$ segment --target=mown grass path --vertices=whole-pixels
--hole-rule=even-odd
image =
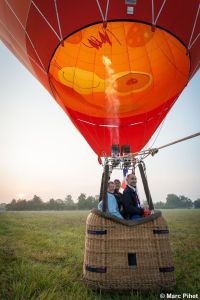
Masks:
[[[159,294],[151,293],[147,295],[139,293],[135,293],[123,295],[115,294],[102,294],[86,289],[82,281],[82,269],[84,248],[85,228],[85,222],[88,212],[86,211],[80,211],[72,212],[67,211],[63,212],[5,212],[0,214],[0,300],[31,300],[35,299],[40,300],[60,300],[64,299],[69,300],[95,300],[104,299],[123,300],[160,299]],[[199,232],[200,224],[200,210],[162,210],[163,214],[169,224],[174,263],[176,270],[177,284],[173,292],[175,294],[189,293],[194,294],[198,293],[200,298],[200,236]]]

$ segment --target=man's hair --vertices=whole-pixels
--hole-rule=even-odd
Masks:
[[[128,179],[131,175],[135,175],[136,177],[135,173],[131,173],[127,175],[126,179]]]
[[[114,182],[115,184],[115,182],[120,183],[121,183],[119,179],[115,179]]]
[[[114,184],[114,182],[113,181],[109,181],[107,185],[108,188],[110,184]]]

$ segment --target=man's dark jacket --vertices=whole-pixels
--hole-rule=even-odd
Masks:
[[[129,218],[134,215],[143,215],[144,209],[142,208],[140,208],[140,202],[138,197],[136,191],[135,191],[127,185],[123,193],[123,205],[126,217],[127,218]]]
[[[114,195],[117,201],[118,207],[120,212],[123,217],[125,217],[125,214],[123,204],[123,197],[122,193],[121,193],[117,190],[115,188],[114,193]]]

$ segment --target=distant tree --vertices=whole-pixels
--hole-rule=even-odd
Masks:
[[[96,208],[98,204],[99,196],[96,195],[95,197],[90,195],[91,196],[86,197],[86,196],[87,195],[82,193],[78,198],[78,204],[77,202],[78,209],[83,209],[81,210],[87,209],[87,210],[89,209]]]
[[[55,209],[58,210],[63,210],[64,208],[64,201],[61,199],[56,199],[55,202],[55,207],[56,205]]]
[[[9,204],[14,205],[17,203],[16,199],[12,199],[11,203]]]
[[[198,198],[198,199],[194,201],[194,208],[198,208],[196,209],[200,208],[200,198]]]
[[[64,201],[65,207],[65,209],[70,210],[76,209],[77,207],[73,200],[71,195],[67,195]]]
[[[85,205],[86,209],[90,209],[94,208],[96,203],[95,202],[95,197],[91,196],[89,196],[86,198],[86,202]]]
[[[78,204],[77,202],[78,209],[84,209],[82,210],[87,209],[86,204],[86,194],[83,193],[82,192],[78,198]]]
[[[165,208],[179,208],[181,206],[181,202],[178,196],[174,194],[168,194],[166,199],[166,203]]]
[[[55,199],[51,198],[49,201],[50,204],[53,205],[55,204]]]
[[[22,199],[21,199],[17,200],[17,201],[15,205],[15,209],[13,210],[21,211],[26,210],[27,201]]]
[[[56,202],[52,197],[47,204],[48,205],[48,209],[53,210],[57,209],[56,208]]]
[[[34,195],[33,199],[29,201],[29,208],[32,210],[41,210],[43,205],[43,201],[42,200],[39,196],[35,195]]]
[[[0,211],[5,211],[6,207],[6,203],[0,203]]]
[[[161,201],[160,202],[156,202],[154,205],[155,208],[158,209],[164,209],[165,207],[165,203]]]
[[[12,201],[6,205],[6,210],[10,211],[8,210],[14,210],[15,208],[15,206],[17,202],[15,199],[12,199]]]
[[[70,194],[66,196],[65,200],[64,200],[66,205],[72,205],[74,202],[71,195]]]
[[[177,195],[173,194],[168,194],[167,196],[165,208],[191,208],[193,205],[192,200],[182,195],[178,197]]]
[[[181,204],[180,204],[182,208],[192,208],[193,206],[192,200],[182,195],[180,196],[179,197],[179,198],[181,202]]]

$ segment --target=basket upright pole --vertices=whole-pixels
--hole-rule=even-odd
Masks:
[[[103,212],[106,212],[107,208],[107,188],[109,177],[109,166],[107,163],[104,168],[104,173],[102,177],[102,205],[103,203],[102,208]]]
[[[102,174],[101,185],[100,190],[99,203],[102,199],[103,195],[103,191],[104,179],[104,170]]]
[[[154,207],[152,199],[149,188],[147,178],[144,171],[144,167],[142,163],[140,162],[138,165],[140,172],[140,173],[142,180],[145,193],[146,197],[149,207],[150,210],[154,210]]]

